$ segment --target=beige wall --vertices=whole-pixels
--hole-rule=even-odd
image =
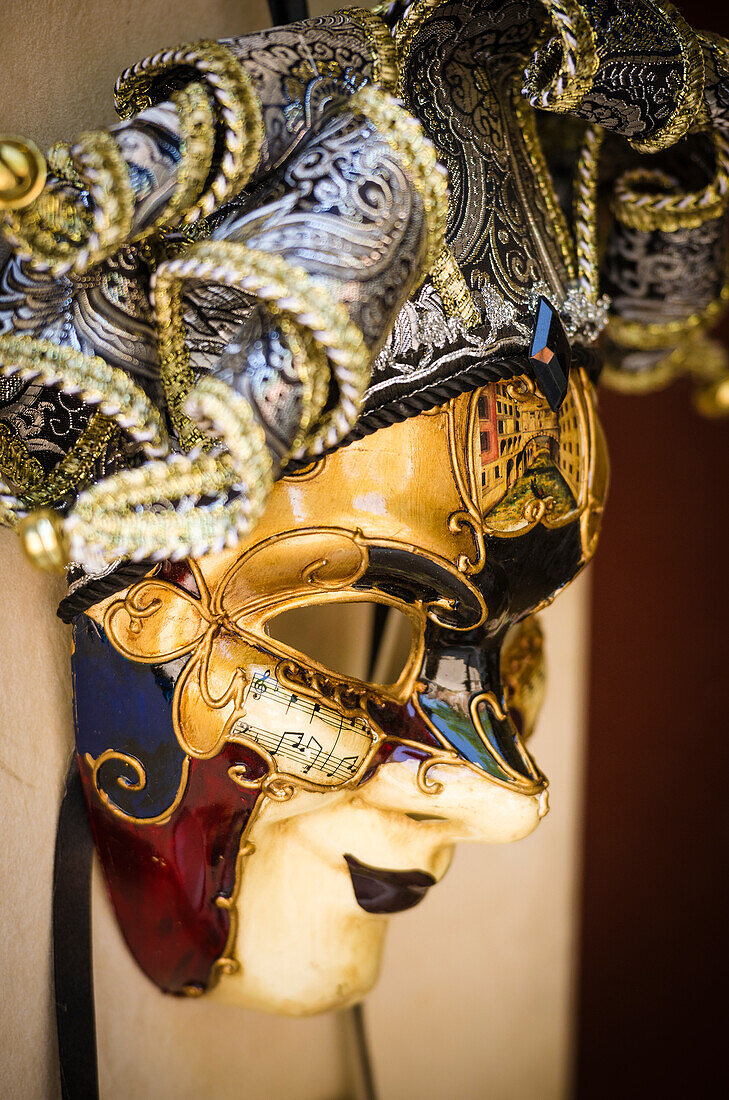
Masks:
[[[546,712],[533,747],[540,764],[552,779],[552,812],[534,836],[511,848],[461,848],[443,885],[416,910],[393,919],[383,976],[369,1003],[369,1026],[381,1100],[563,1098],[569,1063],[575,909],[575,872],[579,831],[586,631],[586,582],[571,588],[545,616],[551,663]],[[54,616],[59,584],[36,573],[22,561],[12,534],[0,531],[0,674],[3,690],[0,718],[0,803],[3,823],[0,873],[0,1097],[27,1100],[58,1095],[50,981],[50,892],[55,817],[70,747],[69,633]],[[343,1021],[334,1015],[303,1021],[270,1018],[223,1005],[165,999],[137,971],[120,940],[98,880],[95,889],[94,949],[102,1097],[171,1100],[284,1097],[288,1100],[330,1100],[353,1096],[343,1044]],[[97,0],[82,5],[66,0],[4,0],[1,19],[4,64],[0,68],[0,130],[27,134],[43,144],[113,120],[110,89],[119,70],[150,51],[189,39],[241,32],[268,24],[266,7],[237,0]]]

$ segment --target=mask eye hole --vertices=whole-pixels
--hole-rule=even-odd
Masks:
[[[267,622],[266,631],[270,637],[341,677],[377,684],[386,687],[394,685],[410,666],[415,647],[413,625],[407,615],[397,609],[372,602],[340,601],[286,610]]]

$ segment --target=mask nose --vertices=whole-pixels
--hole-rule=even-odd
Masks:
[[[490,644],[465,644],[452,635],[438,638],[439,645],[431,647],[423,669],[424,675],[414,702],[428,728],[442,745],[499,784],[526,794],[537,794],[546,788],[548,782],[521,741],[520,732],[504,703],[501,679],[501,644],[495,641]]]
[[[445,748],[453,749],[460,757],[498,783],[526,794],[535,794],[546,788],[547,780],[523,744],[515,724],[493,691],[482,691],[473,693],[450,691],[432,684],[428,691],[417,695],[416,705],[428,725]]]

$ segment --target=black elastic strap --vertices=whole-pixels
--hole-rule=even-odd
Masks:
[[[268,0],[268,5],[271,16],[272,24],[274,27],[288,24],[294,22],[308,19],[308,5],[307,0]]]
[[[53,891],[53,941],[56,1017],[61,1084],[63,1100],[98,1100],[98,1082],[91,935],[91,877],[93,841],[75,754],[67,774],[65,791],[59,813],[55,851]]]

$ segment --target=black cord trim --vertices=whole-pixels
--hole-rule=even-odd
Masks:
[[[57,611],[57,616],[65,623],[72,623],[77,616],[102,600],[122,590],[143,577],[156,563],[150,559],[138,562],[126,562],[120,565],[118,569],[102,578],[90,579],[88,583],[76,589],[62,600]]]

